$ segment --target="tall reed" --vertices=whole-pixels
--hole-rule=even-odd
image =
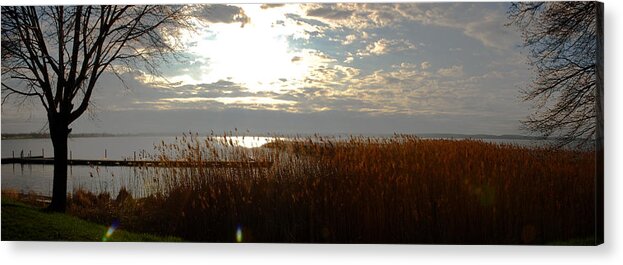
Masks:
[[[119,218],[127,228],[165,235],[175,235],[191,241],[235,242],[237,230],[241,231],[243,241],[260,242],[402,243],[493,244],[536,244],[592,237],[594,232],[595,193],[595,174],[594,153],[589,151],[554,150],[488,143],[474,140],[429,140],[407,135],[397,135],[391,138],[351,137],[345,140],[318,136],[275,141],[262,148],[241,148],[227,135],[202,139],[193,134],[178,138],[178,143],[158,145],[154,158],[169,163],[168,167],[142,168],[143,177],[154,179],[145,187],[150,195],[142,199],[111,199],[108,203],[109,218]],[[216,167],[207,162],[235,161],[240,163],[235,167]],[[94,213],[88,214],[74,206],[72,212],[93,219]],[[177,167],[177,161],[197,163],[192,167]],[[270,162],[270,167],[255,167],[256,162]]]

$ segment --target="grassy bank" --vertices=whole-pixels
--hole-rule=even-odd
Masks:
[[[162,235],[176,235],[189,241],[234,242],[240,239],[245,242],[396,243],[487,244],[544,244],[552,242],[567,242],[579,238],[592,238],[594,231],[594,211],[595,169],[593,153],[584,151],[558,150],[494,144],[470,140],[427,140],[409,136],[388,139],[358,138],[337,141],[318,137],[271,144],[271,149],[240,149],[226,139],[205,141],[192,137],[181,138],[177,144],[161,145],[154,159],[165,161],[272,161],[273,167],[261,169],[248,167],[230,168],[195,167],[191,168],[167,167],[142,169],[145,185],[133,189],[148,189],[153,195],[139,199],[133,198],[125,191],[115,196],[78,191],[71,197],[69,210],[72,214],[102,223],[110,222],[113,216],[133,230]]]
[[[39,208],[20,203],[3,198],[1,206],[2,215],[1,220],[2,229],[1,234],[2,241],[124,241],[139,242],[162,241],[179,241],[179,238],[167,237],[160,237],[147,234],[143,234],[133,233],[122,230],[115,230],[107,237],[108,227],[83,220],[64,214],[44,212]]]

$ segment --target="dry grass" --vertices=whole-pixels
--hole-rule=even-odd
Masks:
[[[236,241],[236,229],[242,229],[243,241],[260,242],[405,243],[494,244],[536,244],[592,237],[594,233],[595,192],[595,175],[594,153],[585,151],[553,150],[494,144],[471,140],[427,140],[409,136],[398,136],[388,139],[354,137],[346,140],[326,139],[319,136],[271,143],[269,148],[246,149],[237,147],[231,138],[211,137],[204,141],[194,136],[185,136],[174,144],[162,144],[157,149],[156,159],[171,162],[171,167],[142,169],[145,185],[141,188],[151,195],[141,199],[134,199],[127,193],[112,200],[107,194],[98,196],[77,191],[71,199],[70,211],[79,216],[90,219],[119,218],[123,226],[131,230],[178,236],[191,241],[229,242]],[[274,164],[268,168],[239,167],[235,168],[202,167],[200,161],[270,161]],[[180,168],[174,165],[177,160],[197,162],[198,167]]]
[[[47,206],[51,200],[51,197],[45,196],[40,195],[34,192],[22,193],[14,189],[2,189],[1,194],[1,199],[6,199],[10,201],[13,201],[25,203],[29,205],[38,207],[42,208]]]

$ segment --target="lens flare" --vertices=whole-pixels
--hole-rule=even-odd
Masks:
[[[119,224],[120,223],[116,220],[114,220],[110,227],[108,229],[104,236],[102,237],[102,241],[104,242],[108,241],[114,232],[117,228]]]
[[[241,243],[243,239],[242,228],[240,225],[238,225],[236,231],[236,241],[239,243]]]

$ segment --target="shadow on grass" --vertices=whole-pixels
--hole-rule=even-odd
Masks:
[[[155,242],[176,242],[181,240],[179,238],[171,237],[159,237],[147,234],[143,234],[133,233],[122,230],[116,230],[106,226],[97,224],[64,214],[56,213],[46,213],[42,209],[31,206],[3,198],[2,200],[1,209],[2,214],[1,219],[2,232],[1,237],[2,241],[84,241]]]

